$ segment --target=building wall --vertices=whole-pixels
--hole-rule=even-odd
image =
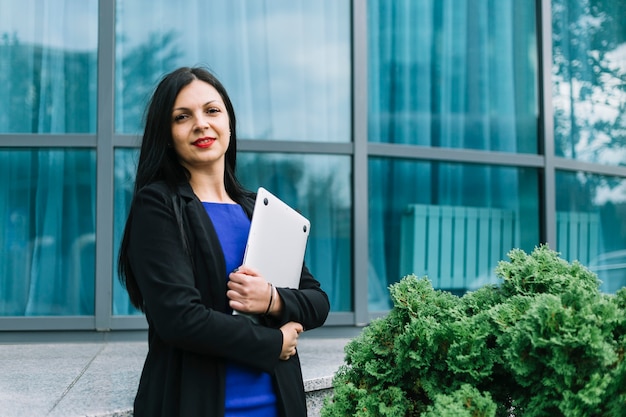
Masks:
[[[578,260],[599,274],[607,293],[626,285],[626,152],[623,79],[626,72],[626,31],[618,18],[626,13],[626,1],[582,0],[425,1],[399,0],[239,0],[189,0],[174,8],[169,1],[0,0],[0,219],[0,330],[123,329],[145,328],[145,320],[131,306],[116,276],[116,254],[130,201],[146,102],[161,76],[179,66],[204,65],[214,71],[228,89],[237,111],[238,176],[249,189],[264,185],[311,219],[312,227],[306,261],[331,298],[329,325],[362,325],[391,308],[387,287],[409,273],[429,277],[435,287],[459,294],[499,280],[492,270],[514,246],[528,251],[545,242],[570,261]]]

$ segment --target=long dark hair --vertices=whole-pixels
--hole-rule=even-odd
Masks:
[[[190,180],[190,173],[180,163],[172,145],[172,131],[171,126],[173,106],[180,91],[194,80],[204,81],[214,87],[220,95],[225,105],[229,118],[229,125],[231,134],[229,146],[225,154],[225,165],[224,180],[227,193],[235,201],[240,204],[245,191],[235,176],[237,147],[236,122],[234,108],[226,90],[220,81],[207,69],[199,67],[181,67],[164,76],[155,90],[147,107],[144,130],[135,180],[134,197],[142,187],[154,182],[163,181],[175,193],[179,183]],[[118,274],[120,281],[126,288],[132,305],[144,312],[144,303],[128,258],[128,250],[133,213],[131,208],[125,227],[118,257]]]

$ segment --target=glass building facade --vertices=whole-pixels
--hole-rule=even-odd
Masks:
[[[247,188],[266,187],[307,216],[313,223],[305,261],[331,298],[331,312],[326,325],[363,325],[391,308],[387,287],[409,273],[429,277],[435,287],[460,294],[497,281],[493,269],[513,247],[529,252],[544,242],[569,261],[578,260],[600,276],[603,291],[613,292],[626,284],[626,50],[626,0],[189,0],[174,3],[168,0],[0,0],[0,317],[0,330],[117,330],[146,328],[145,318],[132,307],[116,276],[118,246],[130,203],[146,102],[162,75],[182,65],[209,67],[227,87],[238,114],[238,177]]]

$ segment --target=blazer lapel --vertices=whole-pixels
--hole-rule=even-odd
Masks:
[[[212,223],[202,204],[196,196],[188,183],[179,185],[179,192],[183,202],[183,216],[186,232],[190,236],[191,254],[193,258],[196,285],[202,294],[203,300],[207,306],[225,312],[228,308],[226,293],[226,285],[227,277],[225,261],[219,239]]]

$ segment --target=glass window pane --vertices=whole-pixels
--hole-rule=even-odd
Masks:
[[[126,290],[119,281],[117,272],[118,262],[118,254],[122,238],[125,225],[133,196],[134,184],[139,153],[139,149],[116,149],[114,161],[114,209],[113,252],[113,291],[112,310],[114,315],[138,315],[142,313],[133,307],[128,296]]]
[[[351,158],[346,156],[241,153],[238,159],[238,175],[244,186],[255,191],[259,186],[263,186],[300,212],[311,221],[311,229],[305,259],[306,264],[327,293],[330,299],[332,312],[352,311],[352,264],[351,215],[352,211],[351,194]]]
[[[0,0],[0,133],[92,133],[96,131],[97,40],[98,26],[98,2],[79,0]]]
[[[552,70],[555,137],[555,153],[559,156],[607,165],[626,165],[626,91],[623,87],[626,76],[626,31],[623,26],[626,13],[626,1],[580,0],[552,0],[553,46],[553,66]]]
[[[477,1],[461,0],[389,1],[385,0],[368,0],[369,98],[369,140],[373,142],[398,143],[438,147],[529,153],[537,153],[538,85],[535,2],[524,0]]]
[[[557,197],[556,201],[557,215],[557,249],[563,258],[570,261],[577,260],[597,273],[602,283],[602,291],[613,292],[626,285],[626,179],[582,173],[557,172],[556,181]]]
[[[350,0],[212,0],[188,0],[183,7],[172,7],[171,0],[117,0],[116,55],[116,132],[134,134],[140,133],[143,112],[146,101],[161,76],[179,66],[208,65],[225,85],[237,110],[238,136],[244,139],[264,139],[310,141],[346,142],[351,140],[351,97]]]
[[[369,164],[370,203],[369,210],[369,306],[371,311],[384,311],[391,307],[387,287],[408,274],[429,277],[434,287],[460,294],[489,283],[498,283],[493,270],[500,260],[506,260],[507,252],[516,247],[530,252],[539,242],[538,174],[535,170],[467,164],[421,162],[372,158]]]
[[[0,215],[4,225],[0,232],[0,316],[27,316],[94,315],[95,253],[95,205],[96,199],[95,182],[96,160],[94,151],[86,150],[42,149],[14,150],[5,148],[0,151]]]

